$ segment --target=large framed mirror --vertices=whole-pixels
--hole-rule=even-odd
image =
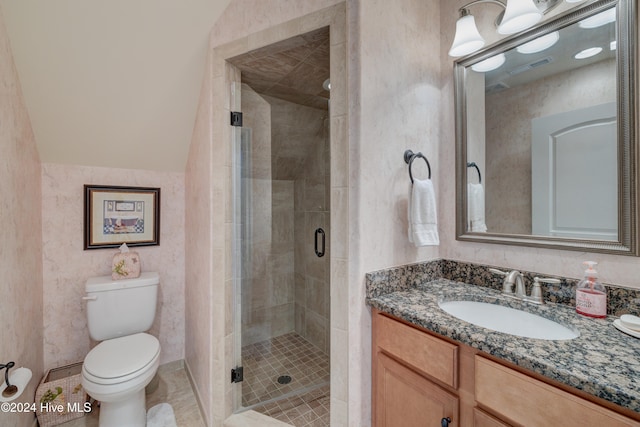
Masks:
[[[610,253],[638,256],[636,177],[638,163],[636,134],[637,26],[635,0],[602,0],[585,2],[532,29],[499,42],[477,53],[457,60],[455,64],[457,217],[456,234],[458,240]]]

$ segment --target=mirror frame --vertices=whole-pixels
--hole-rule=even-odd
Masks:
[[[455,61],[454,70],[456,154],[456,240],[534,247],[639,256],[638,241],[637,170],[638,166],[637,119],[637,58],[638,40],[636,0],[594,0],[565,12],[525,32],[501,40],[478,52]],[[622,172],[618,174],[618,241],[608,240],[575,239],[551,236],[511,234],[484,232],[471,232],[467,230],[467,118],[465,82],[467,69],[473,64],[499,53],[504,52],[547,33],[558,30],[611,7],[617,7],[616,35],[618,43],[616,58],[617,100],[618,170]]]

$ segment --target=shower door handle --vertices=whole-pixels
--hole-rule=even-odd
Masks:
[[[321,228],[317,228],[315,231],[314,247],[316,255],[319,257],[323,257],[325,254],[325,231]],[[319,248],[319,245],[319,236],[321,239],[321,244]]]

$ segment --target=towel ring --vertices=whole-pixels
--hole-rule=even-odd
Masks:
[[[404,152],[404,160],[408,165],[410,180],[413,185],[414,181],[412,174],[412,165],[413,161],[417,158],[423,158],[425,161],[428,168],[429,173],[428,178],[431,179],[431,168],[428,160],[421,152],[415,153],[409,149]]]
[[[468,169],[470,167],[474,167],[476,170],[478,175],[478,179],[479,183],[482,183],[481,173],[479,168],[477,164],[474,162],[468,162],[467,165]]]

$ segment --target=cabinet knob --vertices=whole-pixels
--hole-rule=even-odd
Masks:
[[[441,426],[444,427],[449,427],[449,426],[451,422],[452,421],[450,417],[445,417],[447,418],[442,418],[441,422]]]

